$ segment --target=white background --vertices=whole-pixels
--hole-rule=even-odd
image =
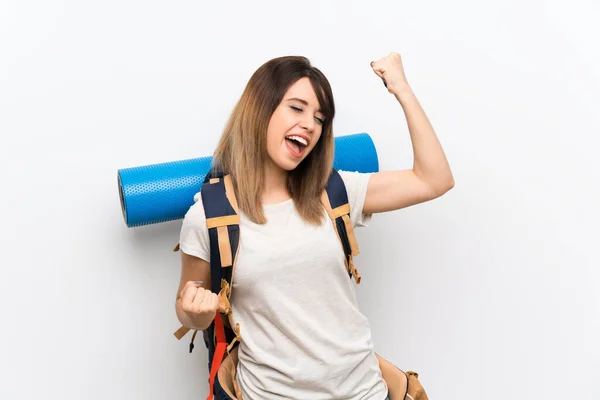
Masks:
[[[331,80],[337,107],[335,134],[370,133],[378,149],[381,169],[406,168],[413,164],[410,142],[402,110],[371,70],[369,63],[394,51],[402,54],[408,79],[435,127],[452,166],[457,186],[444,197],[423,205],[376,217],[369,228],[357,231],[362,254],[356,260],[364,279],[359,289],[361,307],[371,320],[376,350],[402,368],[417,370],[432,400],[525,398],[530,399],[599,399],[600,349],[598,225],[600,58],[598,47],[600,7],[595,1],[502,1],[337,2],[65,1],[0,1],[1,266],[0,399],[198,399],[207,397],[206,353],[202,344],[189,356],[187,340],[177,341],[171,333],[179,326],[173,308],[180,270],[179,255],[170,251],[178,237],[180,221],[127,229],[121,214],[115,174],[119,168],[211,155],[227,117],[253,71],[270,58],[290,54],[305,54]]]

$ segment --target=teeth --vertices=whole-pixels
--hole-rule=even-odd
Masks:
[[[300,143],[305,146],[309,145],[308,144],[308,143],[304,138],[297,136],[291,135],[293,136],[288,136],[287,139],[295,140],[296,141]]]

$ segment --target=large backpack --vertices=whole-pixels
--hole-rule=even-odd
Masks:
[[[202,198],[210,244],[211,291],[218,292],[219,308],[211,325],[203,333],[204,342],[208,349],[209,393],[207,400],[242,400],[242,396],[236,380],[238,358],[237,353],[241,338],[239,322],[234,328],[230,300],[237,258],[240,229],[240,220],[238,206],[230,176],[212,171],[206,176],[200,192]],[[360,254],[350,218],[350,207],[344,182],[336,170],[332,169],[330,176],[321,197],[321,201],[336,231],[345,255],[345,262],[349,277],[360,283],[361,278],[352,258]],[[379,364],[389,389],[389,399],[394,400],[406,399],[427,400],[426,395],[417,379],[418,375],[413,372],[404,373],[378,355]],[[174,334],[178,340],[182,338],[191,330],[182,326]],[[192,352],[197,331],[194,331],[188,351]]]

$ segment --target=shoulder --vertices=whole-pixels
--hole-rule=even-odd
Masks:
[[[351,218],[354,226],[367,226],[371,219],[371,214],[363,214],[363,210],[369,183],[372,173],[364,173],[356,171],[349,171],[339,170],[338,172],[344,182],[351,211]]]
[[[183,223],[185,224],[197,226],[206,228],[206,219],[202,197],[200,191],[194,195],[194,203],[190,207],[184,216]]]
[[[366,197],[369,181],[373,173],[364,173],[356,171],[349,171],[339,170],[338,172],[342,179],[344,183],[348,196],[349,202],[351,203],[357,199],[355,198],[362,198]]]
[[[190,207],[184,216],[180,233],[180,248],[185,253],[209,261],[210,259],[210,246],[205,213],[201,195],[198,192],[194,197],[194,202]]]
[[[372,174],[373,173],[364,173],[356,171],[351,171],[339,170],[338,172],[344,182],[347,190],[351,191],[359,189],[363,186],[368,185],[369,180]]]

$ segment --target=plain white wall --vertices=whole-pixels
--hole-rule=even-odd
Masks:
[[[2,176],[0,394],[1,399],[198,399],[207,396],[206,354],[202,344],[189,356],[187,338],[179,343],[171,333],[179,326],[173,308],[180,270],[179,255],[170,251],[178,237],[180,221],[130,229],[124,226],[115,179],[118,168],[210,155],[228,115],[252,72],[269,58],[289,54],[306,54],[330,79],[337,103],[336,135],[368,131],[377,145],[382,169],[411,167],[413,156],[402,110],[371,70],[368,63],[395,50],[403,55],[407,76],[434,125],[448,155],[457,183],[448,195],[427,204],[376,217],[369,228],[357,231],[362,254],[356,260],[364,279],[358,290],[362,308],[371,320],[377,351],[402,368],[418,370],[431,399],[599,399],[600,389],[595,382],[600,371],[600,260],[598,253],[599,116],[600,58],[598,46],[600,6],[591,0],[481,2],[468,0],[413,2],[372,1],[226,2],[121,0],[98,2],[66,1],[1,1],[0,8],[0,161]]]

